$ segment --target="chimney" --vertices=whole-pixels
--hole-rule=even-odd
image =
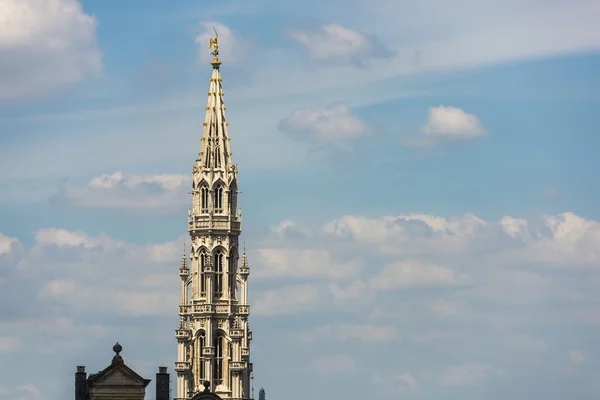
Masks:
[[[85,371],[85,366],[77,366],[77,371],[75,375],[75,400],[86,400],[87,396],[87,375]]]
[[[156,400],[169,400],[170,394],[170,376],[167,371],[167,367],[159,367],[159,371],[156,375],[156,391],[155,396]]]

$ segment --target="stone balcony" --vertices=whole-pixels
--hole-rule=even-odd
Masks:
[[[250,349],[245,347],[241,349],[241,353],[242,357],[247,358],[250,356]]]
[[[240,339],[244,337],[244,331],[240,329],[231,329],[230,332],[230,337],[233,339]]]
[[[183,372],[188,371],[190,367],[190,363],[188,362],[175,362],[174,365],[174,370],[178,372]]]
[[[229,367],[232,372],[240,372],[246,369],[246,364],[245,362],[233,361],[229,363]]]
[[[190,310],[190,306],[188,305],[180,305],[179,308],[179,313],[180,315],[184,315],[188,314]]]
[[[191,336],[191,334],[190,330],[186,329],[177,329],[176,332],[176,339],[182,341],[188,340]]]

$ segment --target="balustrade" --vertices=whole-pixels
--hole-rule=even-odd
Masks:
[[[249,305],[237,305],[237,314],[245,316],[249,315]]]

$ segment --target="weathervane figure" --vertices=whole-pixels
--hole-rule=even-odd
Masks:
[[[214,57],[213,64],[220,64],[218,57],[219,53],[218,46],[218,34],[215,28],[212,29],[215,31],[215,36],[214,38],[210,38],[210,48],[214,51],[211,53]]]

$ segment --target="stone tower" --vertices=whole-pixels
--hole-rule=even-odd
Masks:
[[[192,206],[188,212],[188,227],[190,238],[189,263],[185,250],[179,274],[182,281],[179,327],[176,331],[177,347],[177,361],[174,368],[177,374],[177,400],[189,399],[203,390],[205,381],[209,382],[215,393],[225,399],[249,399],[252,368],[250,361],[250,348],[251,334],[248,323],[249,310],[247,285],[249,270],[245,247],[240,260],[239,237],[241,230],[241,212],[237,208],[238,184],[238,168],[232,162],[220,72],[217,37],[209,41],[213,50],[212,73],[200,150],[192,169]]]

